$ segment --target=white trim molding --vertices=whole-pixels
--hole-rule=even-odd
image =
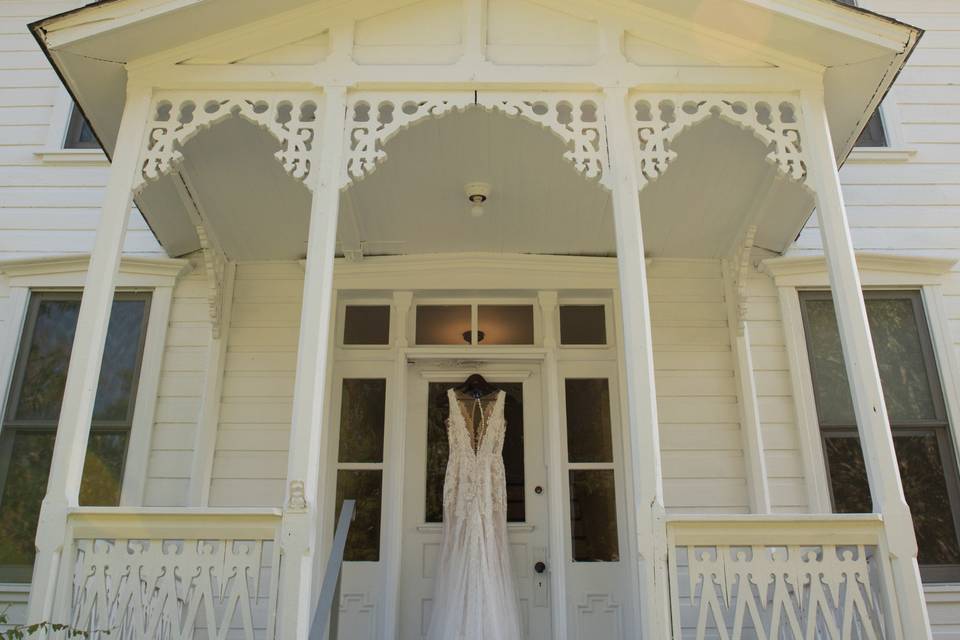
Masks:
[[[152,294],[137,392],[121,495],[121,506],[141,506],[143,499],[162,362],[174,286],[179,278],[190,270],[189,262],[181,259],[126,257],[121,262],[117,282],[117,290],[149,290]],[[0,390],[6,391],[10,384],[31,289],[84,289],[90,255],[67,256],[54,256],[20,260],[0,261],[0,272],[6,279],[11,291],[10,330],[2,339],[3,350],[0,354]],[[0,421],[5,406],[0,404]]]
[[[941,284],[944,278],[958,262],[954,259],[881,253],[857,252],[856,259],[863,286],[884,286],[888,287],[915,286]],[[827,266],[825,257],[819,256],[790,256],[767,259],[762,261],[759,266],[761,271],[771,276],[778,287],[825,287],[829,285]]]

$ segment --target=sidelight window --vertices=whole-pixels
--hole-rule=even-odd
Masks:
[[[613,443],[609,380],[605,378],[576,379],[565,379],[565,396],[569,492],[573,561],[578,562],[614,562],[620,559],[619,549]]]
[[[81,299],[81,293],[51,293],[32,294],[0,435],[0,581],[30,581],[35,552],[34,543],[40,506],[45,493]],[[116,294],[111,313],[80,490],[80,504],[87,506],[114,506],[119,504],[127,448],[133,417],[150,301],[149,294]]]
[[[346,544],[344,559],[348,561],[379,561],[380,550],[386,397],[386,380],[382,378],[348,378],[343,380],[341,394],[338,457],[335,510],[335,522],[344,499],[356,500],[355,519],[351,525]]]
[[[953,580],[960,576],[960,490],[955,455],[935,358],[919,292],[871,291],[864,294],[867,312],[905,495],[912,513],[919,547],[919,561],[924,579],[932,581]],[[873,508],[841,346],[833,302],[828,292],[803,292],[801,296],[801,306],[806,333],[818,415],[834,510],[840,513],[872,513]]]

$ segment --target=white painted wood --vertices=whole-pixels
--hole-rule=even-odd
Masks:
[[[59,559],[65,543],[67,510],[78,503],[81,476],[109,318],[113,300],[114,286],[132,203],[136,161],[144,136],[150,92],[142,87],[131,87],[125,105],[119,145],[112,168],[82,300],[61,409],[61,413],[46,494],[42,507],[37,537],[37,552],[28,618],[33,622],[49,620],[55,591]]]
[[[547,492],[550,512],[554,514],[564,513],[563,492],[556,490],[566,484],[562,464],[564,429],[560,416],[560,378],[558,366],[559,324],[558,295],[556,291],[541,291],[538,296],[543,328],[543,346],[545,353],[543,366],[544,390],[544,433],[545,455],[547,462],[547,486],[554,489]],[[567,603],[567,563],[560,558],[566,558],[565,530],[556,524],[550,528],[549,542],[550,589],[554,603]],[[551,609],[553,636],[557,640],[566,640],[568,633],[568,613],[565,607],[555,606]]]
[[[803,100],[803,116],[805,121],[806,145],[812,159],[810,184],[816,193],[824,250],[829,272],[846,366],[874,505],[884,517],[886,538],[892,557],[891,562],[900,614],[905,630],[921,637],[931,637],[916,555],[917,544],[909,509],[905,500],[864,304],[862,290],[845,211],[844,200],[833,154],[833,150],[822,94],[806,93]]]
[[[165,286],[152,289],[138,385],[136,392],[136,400],[127,449],[120,502],[120,506],[142,506],[148,479],[148,463],[152,444],[158,394],[173,294],[173,286]]]
[[[321,485],[321,453],[329,431],[323,421],[323,400],[326,388],[328,340],[332,317],[333,265],[339,198],[339,184],[346,104],[345,90],[341,87],[327,87],[322,98],[323,110],[319,153],[320,163],[313,196],[295,385],[288,465],[288,486],[283,528],[283,550],[285,558],[281,603],[281,629],[284,634],[306,637],[311,619],[314,563],[313,555],[317,552],[318,530],[312,523],[318,522],[318,515],[331,511],[325,498],[326,488]]]
[[[604,92],[610,150],[610,182],[613,193],[613,209],[615,218],[624,350],[626,354],[626,383],[629,411],[628,420],[634,476],[638,549],[642,564],[641,614],[644,634],[650,637],[668,637],[670,624],[667,614],[669,607],[666,549],[665,514],[655,384],[649,298],[639,202],[639,178],[636,172],[637,162],[631,140],[635,140],[628,123],[627,92],[620,89],[609,89]]]
[[[11,287],[6,301],[7,311],[3,324],[4,332],[2,336],[3,341],[0,345],[0,393],[4,399],[8,398],[17,356],[21,339],[23,327],[28,310],[30,293],[28,288],[22,287]],[[2,422],[6,408],[6,401],[0,409],[0,425]]]
[[[828,513],[832,512],[825,460],[823,454],[805,334],[802,321],[799,299],[795,289],[778,287],[778,298],[790,368],[790,375],[797,429],[801,442],[808,502],[812,513]]]
[[[236,273],[236,263],[226,263],[219,303],[222,309],[218,318],[211,320],[211,329],[202,390],[200,414],[195,432],[194,449],[188,492],[188,506],[201,508],[210,506],[210,490],[212,478],[217,435],[220,422],[224,378],[226,367],[227,352],[230,336]],[[218,332],[213,331],[213,322],[217,322],[221,325]],[[210,269],[209,262],[205,268]]]
[[[385,555],[384,585],[386,595],[383,600],[381,628],[384,638],[397,637],[401,587],[401,559],[403,539],[401,535],[389,535],[403,530],[404,491],[403,486],[407,417],[407,403],[402,390],[407,389],[408,364],[406,354],[409,342],[407,337],[414,292],[406,291],[394,291],[391,309],[391,342],[394,347],[394,369],[392,377],[393,390],[389,424],[385,436],[384,450],[388,453],[385,466],[383,494],[384,518],[386,537],[383,544]]]

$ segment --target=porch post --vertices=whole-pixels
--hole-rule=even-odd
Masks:
[[[141,149],[145,137],[152,91],[147,87],[129,86],[82,297],[61,407],[46,494],[41,506],[36,541],[37,552],[28,609],[28,622],[67,622],[51,620],[60,561],[66,551],[68,511],[78,506],[80,487],[89,434],[119,265],[133,201],[133,190],[141,168],[139,164]],[[68,590],[71,585],[60,585]]]
[[[917,561],[917,544],[910,511],[905,499],[862,293],[862,289],[849,229],[822,91],[806,93],[803,98],[805,129],[803,142],[808,160],[808,180],[815,193],[823,246],[827,264],[846,368],[851,388],[859,435],[875,510],[883,516],[886,540],[891,558],[892,574],[904,633],[911,638],[932,638]]]
[[[323,421],[330,325],[331,321],[333,277],[346,106],[346,90],[342,87],[325,87],[319,153],[314,153],[316,174],[312,197],[299,340],[288,463],[288,486],[282,526],[281,541],[284,558],[279,613],[284,638],[307,638],[316,600],[313,594],[314,554],[318,551],[320,523],[328,509],[320,483],[322,442],[328,437]]]
[[[610,167],[622,317],[632,463],[634,469],[636,526],[641,559],[642,637],[647,638],[671,638],[670,607],[668,583],[666,530],[654,372],[653,351],[645,255],[642,233],[637,166],[628,117],[627,91],[622,88],[606,88],[605,93],[605,114],[610,155]]]

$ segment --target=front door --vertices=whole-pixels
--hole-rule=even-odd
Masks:
[[[544,433],[542,421],[542,391],[539,365],[444,366],[417,364],[408,373],[408,380],[403,515],[403,555],[401,564],[400,617],[401,640],[418,640],[425,637],[430,619],[434,580],[442,533],[442,497],[447,454],[446,419],[448,415],[447,389],[461,382],[471,373],[481,373],[488,381],[506,392],[505,415],[507,424],[504,451],[506,473],[510,553],[525,635],[529,640],[545,640],[551,637],[550,620],[548,530]]]

